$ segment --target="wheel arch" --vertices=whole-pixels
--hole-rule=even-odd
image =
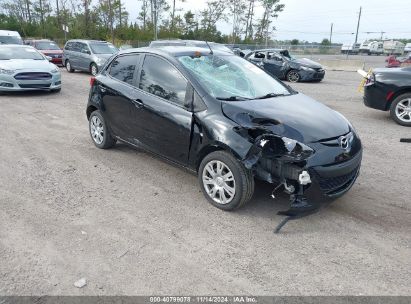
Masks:
[[[87,119],[89,120],[91,113],[97,110],[100,110],[94,105],[89,105],[86,110]]]
[[[229,153],[235,157],[238,161],[241,161],[241,156],[228,146],[220,142],[215,142],[201,148],[201,150],[196,154],[198,155],[195,164],[196,173],[198,170],[203,159],[208,155],[213,152],[218,151],[224,151]]]
[[[397,91],[391,96],[386,105],[386,111],[390,110],[392,103],[396,98],[404,94],[411,94],[411,86],[409,87],[401,88],[401,89]]]

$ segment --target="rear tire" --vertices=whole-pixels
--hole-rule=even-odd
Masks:
[[[96,76],[98,73],[98,68],[96,64],[94,63],[93,62],[90,66],[90,72],[92,76]]]
[[[403,126],[406,126],[411,127],[411,93],[407,93],[401,95],[394,99],[391,105],[390,110],[390,114],[393,120],[397,123]]]
[[[70,64],[69,60],[66,60],[65,65],[66,69],[69,73],[73,73],[75,71],[71,66],[71,62]]]
[[[228,211],[234,210],[239,208],[246,204],[252,197],[254,190],[254,178],[251,171],[245,168],[244,165],[229,153],[224,151],[217,151],[209,154],[203,159],[200,165],[198,173],[198,178],[203,194],[212,205],[220,209]]]
[[[112,136],[107,126],[107,124],[104,118],[101,114],[99,110],[94,110],[91,114],[89,118],[89,132],[94,144],[101,149],[109,149],[115,145],[116,141]]]

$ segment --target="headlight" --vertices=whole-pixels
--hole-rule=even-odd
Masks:
[[[15,73],[15,70],[11,70],[3,69],[0,68],[0,74],[11,75]]]
[[[302,66],[301,65],[301,70],[310,71],[316,71],[313,69],[308,67]]]
[[[304,144],[292,139],[286,137],[272,136],[267,136],[260,139],[259,145],[268,153],[275,157],[283,158],[283,159],[291,161],[301,161],[306,159],[313,155],[315,151],[311,148]]]
[[[311,156],[314,152],[315,151],[306,145],[297,141],[286,137],[281,137],[282,141],[283,141],[286,152],[287,155],[298,160],[302,160],[306,159]]]

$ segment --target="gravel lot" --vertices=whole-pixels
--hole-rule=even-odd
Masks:
[[[401,137],[410,137],[411,129],[394,124],[387,113],[366,109],[357,90],[361,76],[351,72],[327,72],[325,82],[296,84],[295,88],[339,111],[352,121],[364,143],[364,157],[361,174],[356,184],[349,193],[319,213],[287,224],[279,235],[273,235],[273,229],[282,219],[275,213],[287,207],[287,196],[274,200],[270,198],[272,186],[258,182],[252,202],[237,212],[223,212],[208,204],[200,191],[196,177],[144,152],[119,144],[114,149],[105,151],[95,148],[89,136],[85,111],[89,86],[89,75],[81,73],[69,74],[62,70],[63,88],[60,94],[28,93],[0,97],[0,295],[141,295],[162,294],[167,295],[222,294],[285,295],[410,295],[411,277],[411,172],[410,168],[411,144],[398,142]],[[73,283],[84,276],[88,284],[80,290]]]

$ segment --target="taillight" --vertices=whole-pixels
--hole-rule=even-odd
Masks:
[[[92,88],[96,79],[95,77],[91,77],[90,80],[90,85]]]

